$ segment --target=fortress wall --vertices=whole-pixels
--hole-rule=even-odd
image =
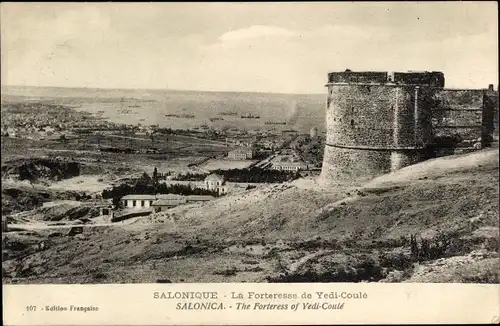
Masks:
[[[324,183],[379,175],[421,161],[425,147],[432,139],[431,113],[429,107],[433,102],[434,93],[444,85],[444,76],[440,73],[409,73],[363,72],[355,73],[348,71],[342,73],[330,73],[329,78],[326,116],[327,134],[321,179]]]
[[[444,75],[439,72],[354,72],[347,70],[343,72],[335,72],[328,74],[328,93],[326,107],[326,142],[321,177],[321,181],[333,183],[354,178],[371,177],[399,169],[405,166],[417,163],[431,156],[440,156],[480,149],[498,140],[498,91],[494,91],[492,85],[487,89],[471,90],[444,89]]]
[[[327,131],[326,143],[349,147],[366,147],[385,148],[392,146],[393,138],[393,122],[394,116],[392,108],[398,93],[396,88],[374,85],[376,86],[329,86],[328,106],[326,111]]]
[[[433,109],[436,105],[436,94],[440,93],[443,88],[427,87],[419,87],[416,100],[415,100],[418,107],[419,108],[418,113],[416,128],[416,136],[415,141],[418,146],[426,147],[430,145],[433,141],[433,130],[432,119]]]
[[[484,145],[482,143],[484,130],[483,125],[483,108],[485,104],[485,90],[443,90],[436,94],[436,105],[432,111],[433,145],[437,150],[444,148],[455,148],[474,149]]]
[[[489,142],[494,141],[492,140],[498,141],[499,131],[499,95],[498,91],[490,90],[485,93],[483,109],[483,142],[486,141],[486,145],[489,145]]]
[[[338,181],[339,182],[362,178],[369,178],[374,177],[382,173],[389,172],[391,168],[391,157],[390,152],[377,150],[363,150],[325,146],[324,159],[320,179],[322,182],[329,183]]]

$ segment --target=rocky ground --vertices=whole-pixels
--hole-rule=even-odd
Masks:
[[[48,230],[9,232],[3,234],[3,261],[4,283],[119,283],[142,282],[459,282],[498,283],[499,257],[498,211],[499,179],[498,148],[470,154],[432,160],[409,167],[363,184],[321,186],[312,179],[300,179],[288,184],[270,185],[223,197],[205,204],[183,206],[136,220],[130,224],[84,228],[83,233],[73,236],[59,230]]]

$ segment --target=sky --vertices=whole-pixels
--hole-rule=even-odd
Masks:
[[[448,88],[484,88],[491,84],[498,85],[498,11],[496,2],[392,2],[234,3],[4,3],[0,4],[2,85],[200,90],[209,91],[244,91],[290,93],[323,93],[328,71],[394,71],[423,70],[444,72]]]

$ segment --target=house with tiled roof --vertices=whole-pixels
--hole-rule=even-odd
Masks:
[[[157,212],[172,208],[183,204],[200,202],[204,202],[215,199],[213,196],[199,195],[192,195],[186,196],[171,194],[164,195],[157,195],[157,199],[151,205],[156,213]]]

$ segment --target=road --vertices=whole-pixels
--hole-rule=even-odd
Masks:
[[[214,140],[192,136],[183,135],[177,134],[173,134],[173,136],[180,138],[185,138],[190,139],[199,140],[216,145],[218,145],[226,147],[227,145],[225,142]],[[121,135],[107,134],[106,137],[110,137],[121,138],[138,140],[151,142],[150,138],[141,137],[125,136]]]
[[[40,230],[63,229],[69,229],[73,227],[83,227],[87,228],[94,227],[99,227],[120,226],[127,225],[131,224],[136,221],[142,217],[134,217],[136,218],[131,218],[123,221],[111,223],[111,222],[104,223],[84,224],[51,225],[40,223],[34,223],[12,224],[8,224],[7,227],[8,230]]]
[[[222,146],[227,147],[227,143],[222,141],[213,140],[209,139],[201,138],[193,136],[191,136],[175,134],[176,137],[193,139],[197,140],[201,140],[207,142],[215,144],[213,145],[218,145]]]

